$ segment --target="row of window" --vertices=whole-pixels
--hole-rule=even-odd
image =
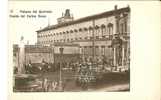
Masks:
[[[55,33],[48,32],[50,33],[46,34],[43,33],[42,35],[41,33],[37,34],[39,38],[44,37],[42,38],[47,37],[59,36],[66,35],[70,35],[75,34],[79,33],[77,34],[82,33],[80,34],[85,33],[89,34],[87,35],[92,35],[93,31],[93,28],[91,27],[87,28],[81,28],[77,30],[77,29],[72,30],[63,32]],[[103,25],[100,26],[100,27],[96,25],[95,30],[94,31],[95,35],[99,35],[99,33],[102,33],[102,35],[105,34],[113,34],[113,24],[109,23],[107,26]]]
[[[92,37],[83,37],[85,38],[80,37],[79,38],[75,38],[65,39],[61,39],[49,40],[49,39],[45,41],[45,40],[42,41],[38,40],[39,43],[47,43],[60,42],[70,42],[80,40],[92,40],[94,38]],[[95,39],[108,39],[106,38],[110,39],[111,38],[112,40],[112,35],[108,36],[110,35],[106,36],[108,35],[100,37],[99,36],[95,36]]]
[[[94,46],[82,46],[84,47],[80,47],[80,54],[85,55],[92,55],[93,47]],[[106,48],[105,50],[106,46],[95,46],[95,55],[105,55],[106,51]],[[109,48],[108,46],[107,48]]]
[[[57,42],[67,42],[79,40],[86,40],[93,39],[93,28],[91,27],[87,28],[81,28],[77,30],[76,29],[64,32],[57,33],[53,33],[49,32],[51,34],[44,35],[46,34],[38,34],[38,39],[39,43],[44,43],[42,44]],[[106,38],[112,36],[113,34],[113,23],[112,25],[111,23],[106,26],[105,25],[101,25],[101,27],[97,26],[96,26],[94,31],[95,35],[94,35],[96,39],[102,38]],[[117,25],[118,29],[117,29],[119,33],[120,34],[127,34],[127,21],[123,20],[122,23],[120,20],[118,27]]]

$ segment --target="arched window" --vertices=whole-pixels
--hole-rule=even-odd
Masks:
[[[113,24],[111,23],[109,23],[107,27],[108,27],[108,34],[111,35],[113,34]]]
[[[66,39],[66,35],[64,31],[62,32],[63,36],[64,41]]]
[[[66,33],[69,33],[69,31],[66,31]]]
[[[66,40],[69,41],[69,37],[70,37],[69,31],[66,31]]]
[[[84,34],[83,36],[85,40],[86,39],[88,38],[88,30],[85,26],[83,29],[85,31],[83,32]]]
[[[79,28],[78,37],[80,40],[82,39],[83,35],[82,33],[83,29],[81,28]]]
[[[78,30],[74,29],[74,32],[78,32]]]
[[[70,30],[70,33],[73,33],[73,30]]]
[[[119,29],[120,34],[127,34],[127,19],[125,18],[121,20],[120,25],[120,31]]]
[[[120,18],[119,25],[119,33],[122,34],[127,34],[127,18],[122,18],[121,20]]]
[[[93,28],[91,26],[88,28],[89,32],[88,31],[90,39],[92,39],[93,35]]]
[[[89,30],[85,27],[84,30],[85,31]]]
[[[97,24],[95,27],[95,32],[94,33],[96,38],[99,38],[99,34],[100,32],[99,28],[100,28]]]
[[[90,30],[94,29],[90,26],[89,29]]]
[[[76,29],[74,29],[74,37],[73,41],[75,39],[76,41],[78,36],[77,35],[78,30]]]
[[[60,32],[60,35],[62,35],[62,32]]]
[[[106,28],[104,24],[102,25],[101,26],[102,36],[105,37],[106,33]]]
[[[120,34],[123,34],[124,32],[124,23],[121,23],[120,26]]]
[[[82,28],[79,28],[79,32],[83,31],[82,30]]]
[[[72,41],[74,37],[73,30],[70,30],[70,38]]]

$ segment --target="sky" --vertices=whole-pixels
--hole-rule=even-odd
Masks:
[[[61,14],[65,12],[65,9],[70,9],[70,12],[73,14],[74,18],[75,19],[76,19],[88,16],[95,14],[101,13],[107,11],[113,10],[115,5],[117,4],[118,6],[118,8],[126,7],[129,5],[125,2],[119,3],[107,1],[69,1],[38,1],[40,2],[34,1],[30,2],[24,1],[9,1],[9,16],[12,15],[21,15],[25,13],[21,13],[20,10],[25,11],[31,11],[35,10],[40,11],[38,10],[45,11],[52,11],[52,13],[43,13],[47,16],[44,18],[17,18],[9,17],[9,34],[11,34],[13,41],[12,39],[12,43],[17,44],[19,44],[20,40],[20,37],[23,36],[25,41],[29,41],[29,44],[33,44],[37,42],[36,30],[48,26],[48,24],[50,25],[57,24],[57,18],[61,17],[63,15]],[[24,15],[32,15],[28,13],[27,13]],[[10,12],[13,11],[12,13]]]

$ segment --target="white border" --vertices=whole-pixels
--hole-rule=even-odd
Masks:
[[[0,39],[0,100],[7,100],[7,55],[8,57],[7,53],[8,55],[7,51],[8,53],[7,44],[7,0],[0,0],[0,36],[1,34]]]

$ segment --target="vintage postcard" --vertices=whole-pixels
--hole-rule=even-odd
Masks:
[[[80,94],[83,98],[83,93],[92,94],[93,92],[93,99],[99,99],[98,95],[102,93],[104,100],[108,94],[113,94],[106,98],[108,98],[117,94],[120,98],[122,93],[126,95],[125,97],[129,97],[135,89],[134,73],[137,73],[135,66],[135,57],[134,55],[139,45],[136,49],[134,45],[138,40],[133,38],[138,35],[138,33],[134,34],[135,30],[142,32],[138,28],[136,29],[135,24],[139,25],[142,21],[138,23],[138,16],[143,16],[139,13],[143,10],[148,11],[150,5],[155,9],[159,10],[160,6],[159,2],[155,1],[151,4],[150,2],[146,2],[104,1],[36,1],[25,1],[15,1],[10,0],[8,8],[9,40],[10,54],[10,71],[9,78],[12,82],[9,83],[10,100],[18,100],[22,98],[26,100],[30,99],[34,100],[38,97],[42,100],[56,96],[56,98],[62,97],[64,100],[68,96],[63,93]],[[153,12],[154,16],[158,14]],[[144,19],[139,19],[139,21],[143,20]],[[73,100],[72,96],[69,97]],[[160,95],[156,95],[157,98]],[[116,96],[111,98],[117,98]]]

